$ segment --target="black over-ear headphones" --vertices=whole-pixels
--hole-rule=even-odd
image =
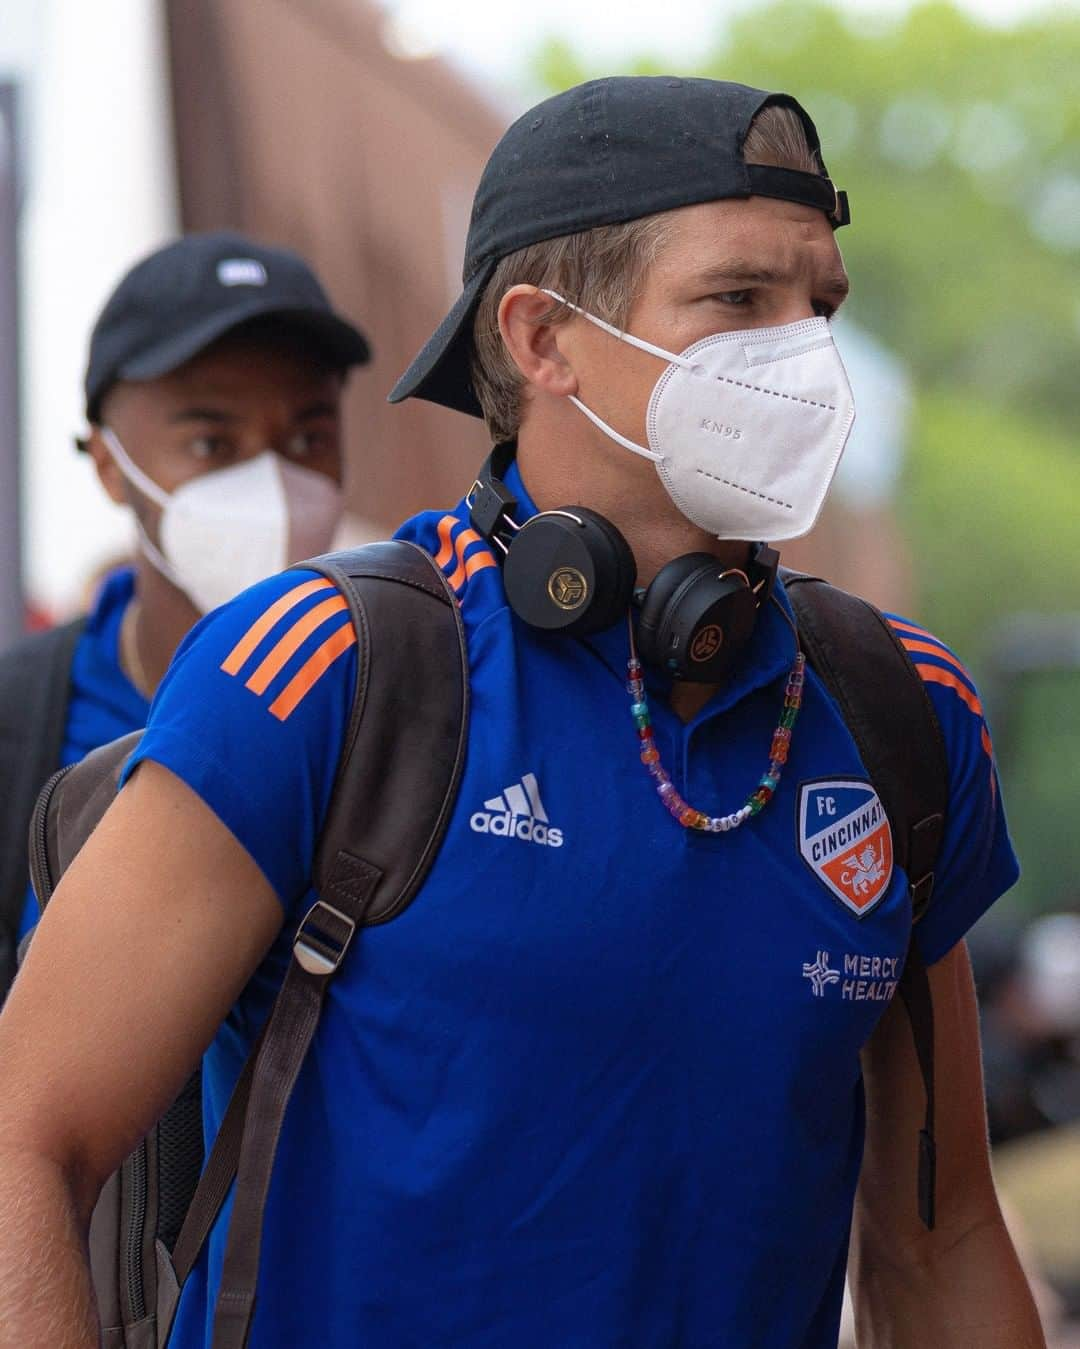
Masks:
[[[772,593],[779,557],[774,549],[756,544],[746,569],[724,568],[708,553],[685,554],[664,566],[645,591],[635,590],[637,564],[627,542],[615,525],[597,513],[577,505],[541,512],[519,527],[511,516],[518,502],[502,480],[515,454],[514,443],[497,445],[481,470],[468,496],[472,526],[502,557],[504,589],[511,608],[525,622],[539,629],[581,637],[609,628],[634,605],[640,607],[635,636],[641,656],[681,680],[714,683],[723,679],[752,633],[757,609]]]

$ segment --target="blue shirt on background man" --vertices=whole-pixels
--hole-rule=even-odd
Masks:
[[[150,704],[125,675],[120,663],[120,635],[123,616],[134,594],[134,571],[124,566],[110,573],[102,583],[75,649],[70,675],[70,689],[62,751],[56,769],[76,763],[96,748],[145,726]],[[20,941],[36,923],[40,914],[34,894],[29,891],[18,934]]]

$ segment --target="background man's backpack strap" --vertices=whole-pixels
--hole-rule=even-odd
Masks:
[[[358,638],[358,678],[351,719],[313,872],[318,898],[297,929],[290,967],[261,1039],[244,1070],[174,1250],[175,1289],[179,1288],[197,1257],[235,1173],[235,1189],[213,1331],[213,1349],[244,1349],[254,1311],[263,1215],[277,1143],[287,1103],[317,1025],[329,982],[340,967],[360,927],[392,920],[414,898],[436,856],[450,818],[464,764],[468,722],[468,658],[457,602],[431,557],[415,545],[394,540],[304,563],[333,580],[347,599]],[[158,1342],[166,1336],[172,1309],[161,1308]]]
[[[102,1331],[102,1349],[153,1349],[157,1292],[155,1241],[173,1242],[197,1182],[203,1157],[200,1076],[198,1069],[169,1110],[103,1186],[91,1218],[89,1244],[91,1268]],[[28,852],[33,889],[43,910],[51,902],[54,888],[116,795],[122,769],[141,736],[135,732],[90,752],[81,762],[55,772],[43,786],[32,815],[24,855]],[[31,944],[33,932],[24,941]]]
[[[3,809],[0,813],[0,1004],[15,973],[17,936],[25,899],[28,875],[25,845],[28,825],[39,790],[59,764],[66,726],[72,659],[86,620],[81,620],[20,640],[0,656],[0,781],[3,785]]]
[[[102,1332],[102,1349],[151,1349],[155,1341],[158,1276],[155,1242],[173,1243],[198,1179],[203,1158],[200,1072],[198,1068],[175,1102],[104,1185],[92,1214],[89,1236],[90,1263]],[[122,769],[142,734],[135,732],[90,752],[81,762],[55,772],[40,791],[22,855],[28,855],[33,888],[43,910],[51,902],[54,888],[116,795]],[[24,941],[31,944],[33,932]]]
[[[943,834],[949,791],[948,761],[941,730],[921,678],[882,615],[870,604],[816,578],[785,572],[783,578],[807,659],[835,699],[888,816],[893,836],[895,858],[908,877],[914,925],[923,916],[932,896],[936,861]],[[919,1212],[926,1227],[933,1229],[935,1219],[934,1066],[933,1012],[927,975],[914,926],[899,990],[907,1007],[926,1096],[926,1115],[919,1141]]]

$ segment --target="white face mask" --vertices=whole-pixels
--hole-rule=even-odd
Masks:
[[[226,602],[248,586],[295,563],[328,550],[342,511],[341,489],[327,476],[291,462],[270,450],[235,465],[203,474],[167,493],[134,463],[110,428],[102,427],[102,436],[120,471],[131,484],[162,509],[159,527],[160,550],[137,520],[140,545],[147,559],[204,613]]]
[[[671,500],[687,519],[720,539],[777,541],[804,536],[815,524],[854,422],[854,399],[826,318],[815,318],[780,327],[720,333],[704,338],[677,355],[615,328],[550,291],[546,292],[610,334],[668,362],[652,392],[647,411],[648,449],[621,435],[575,397],[570,400],[613,441],[653,461]]]

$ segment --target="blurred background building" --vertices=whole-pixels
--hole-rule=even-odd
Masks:
[[[645,0],[550,0],[541,8],[466,0],[94,0],[4,0],[0,17],[0,645],[27,622],[50,622],[81,605],[90,577],[131,546],[127,516],[107,503],[70,439],[82,426],[80,387],[88,330],[108,291],[130,263],[180,230],[231,226],[306,254],[326,280],[336,303],[371,333],[377,359],[348,388],[349,540],[383,534],[416,508],[456,500],[487,448],[479,422],[421,403],[390,409],[384,395],[457,295],[469,204],[482,164],[505,124],[538,97],[592,75],[624,71],[716,75],[797,93],[817,120],[831,173],[851,194],[854,225],[841,236],[854,293],[836,332],[859,404],[858,425],[819,529],[783,557],[919,619],[950,642],[976,674],[986,698],[1024,879],[976,930],[973,946],[984,1009],[991,1118],[1008,1192],[1053,1283],[1049,1315],[1080,1310],[1080,1218],[1064,1221],[1059,1197],[1078,1185],[1080,1021],[1076,1001],[1080,850],[1080,452],[1080,9],[1030,0],[966,0],[967,7],[891,0],[688,0],[661,10]]]

